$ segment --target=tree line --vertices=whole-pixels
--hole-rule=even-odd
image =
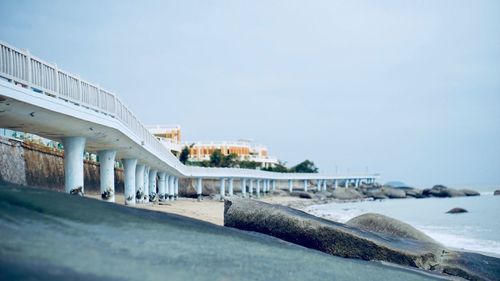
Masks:
[[[199,161],[193,161],[189,160],[190,151],[188,146],[184,147],[179,156],[179,160],[185,165],[207,167],[218,167],[235,168],[258,169],[274,172],[291,173],[318,173],[318,169],[313,162],[309,160],[305,160],[296,165],[289,168],[281,161],[273,167],[264,168],[260,168],[260,165],[254,161],[244,160],[240,160],[237,154],[233,153],[226,155],[224,155],[220,149],[217,149],[212,152],[209,160]]]

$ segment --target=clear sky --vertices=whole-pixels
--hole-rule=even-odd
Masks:
[[[251,139],[266,145],[272,154],[292,165],[307,158],[313,160],[322,171],[380,172],[385,180],[400,180],[423,187],[436,184],[500,183],[500,1],[220,1],[39,1],[1,0],[0,5],[0,40],[20,48],[29,49],[31,53],[116,93],[138,116],[145,124],[181,124],[184,140],[222,140]]]

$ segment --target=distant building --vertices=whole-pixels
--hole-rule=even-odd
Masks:
[[[179,125],[156,125],[147,127],[150,133],[154,135],[162,144],[178,156],[184,147],[189,147],[190,151],[189,160],[195,162],[210,160],[210,156],[216,149],[220,149],[223,155],[228,155],[232,153],[236,154],[239,161],[252,161],[257,163],[262,168],[274,167],[278,162],[277,158],[269,156],[267,148],[262,145],[256,144],[248,140],[228,141],[220,141],[202,142],[198,141],[194,142],[181,142],[181,129]]]
[[[152,126],[147,126],[148,131],[152,134],[167,148],[177,155],[180,153],[184,146],[181,142],[181,129],[179,125],[156,125]]]
[[[228,155],[232,153],[237,154],[239,161],[252,161],[257,163],[262,168],[274,167],[278,162],[277,158],[268,156],[268,151],[266,147],[252,142],[248,140],[240,140],[236,141],[224,141],[198,142],[186,143],[190,148],[189,161],[201,161],[210,160],[210,156],[216,149],[220,149],[223,155]]]

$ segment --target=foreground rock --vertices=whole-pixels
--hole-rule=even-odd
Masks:
[[[235,198],[231,198],[225,201],[224,220],[224,225],[245,230],[259,232],[277,237],[290,242],[322,251],[329,254],[349,258],[385,261],[401,265],[419,268],[461,277],[471,280],[496,280],[500,273],[500,259],[477,254],[450,251],[410,226],[392,219],[377,215],[371,215],[353,219],[348,225],[338,223],[315,217],[301,211],[278,205],[273,205],[258,201]]]
[[[466,213],[469,212],[465,209],[461,208],[452,208],[452,209],[447,212],[447,213],[454,214],[462,213]]]

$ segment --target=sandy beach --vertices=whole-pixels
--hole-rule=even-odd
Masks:
[[[224,218],[224,202],[207,198],[199,202],[195,199],[187,198],[179,198],[175,201],[163,202],[159,204],[147,203],[149,204],[138,204],[134,207],[145,209],[181,215],[197,219],[218,225],[223,225],[224,223],[223,216]],[[259,199],[264,202],[276,204],[287,205],[310,200],[287,196],[270,196]],[[123,194],[116,194],[115,197],[116,204],[124,205],[124,198]],[[100,194],[93,193],[91,194],[86,193],[86,197],[94,198],[101,201]]]

